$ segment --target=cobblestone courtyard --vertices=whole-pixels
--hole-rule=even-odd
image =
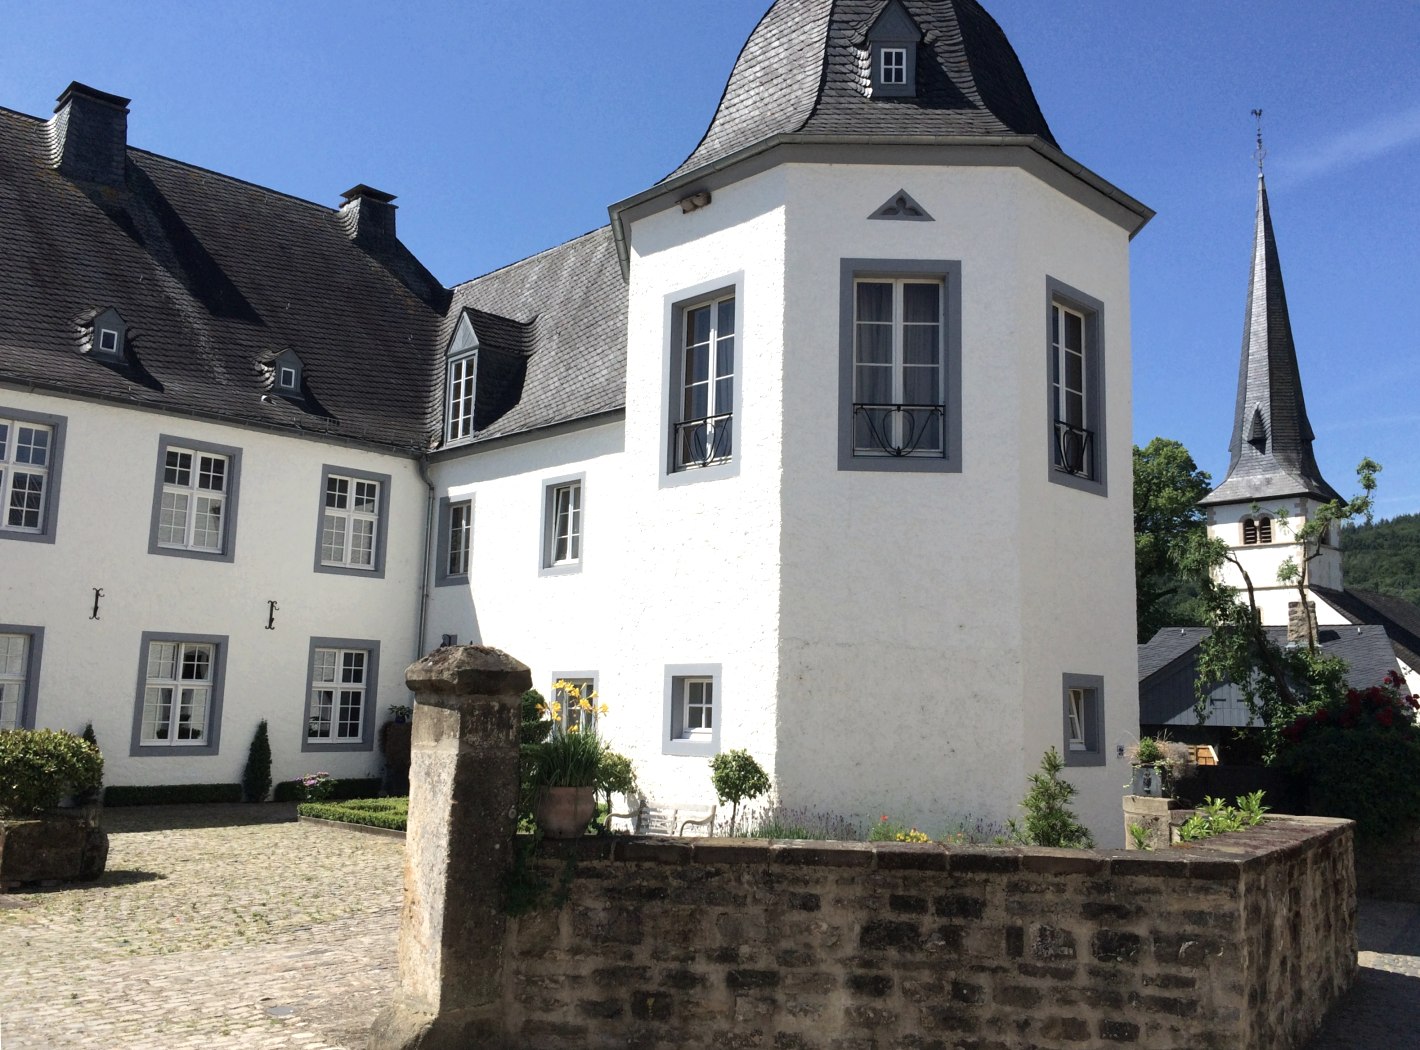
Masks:
[[[104,815],[112,843],[108,873],[99,884],[0,896],[0,1050],[230,1050],[363,1050],[367,1028],[393,989],[397,916],[401,889],[401,841],[294,824],[294,806],[271,805],[114,809]],[[1308,1050],[1420,1049],[1420,907],[1363,901],[1360,918],[1361,970],[1356,986]]]

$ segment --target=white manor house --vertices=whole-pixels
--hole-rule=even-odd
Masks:
[[[337,777],[378,775],[377,731],[412,659],[447,640],[495,645],[527,663],[544,694],[561,678],[590,682],[610,708],[600,728],[635,763],[649,797],[710,803],[709,755],[745,747],[769,769],[782,802],[861,819],[884,811],[929,829],[949,816],[1011,817],[1047,747],[1065,754],[1082,815],[1104,845],[1120,841],[1121,744],[1138,732],[1132,542],[1129,241],[1153,213],[1061,150],[1007,39],[976,0],[777,0],[748,38],[705,137],[675,172],[611,208],[608,226],[464,284],[443,288],[397,239],[393,196],[359,184],[333,210],[128,145],[126,99],[72,83],[49,119],[0,111],[0,726],[95,728],[113,785],[236,782],[258,721],[268,721],[277,779],[325,768]]]

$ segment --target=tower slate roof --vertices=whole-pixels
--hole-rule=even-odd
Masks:
[[[713,120],[698,147],[664,182],[724,159],[742,150],[779,135],[862,137],[1035,136],[1058,148],[1015,52],[1000,27],[975,0],[776,0],[743,47]],[[900,3],[924,34],[917,57],[917,97],[871,99],[865,90],[867,32],[892,3]]]
[[[1228,471],[1222,483],[1200,502],[1203,506],[1308,495],[1328,502],[1341,497],[1322,477],[1312,450],[1314,436],[1307,416],[1264,177],[1259,173],[1254,247]]]

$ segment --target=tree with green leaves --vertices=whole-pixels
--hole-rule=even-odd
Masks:
[[[1069,805],[1077,793],[1076,787],[1063,778],[1064,760],[1053,745],[1043,756],[1040,771],[1029,776],[1031,787],[1021,805],[1026,814],[1023,823],[1009,822],[1009,826],[1015,837],[1027,845],[1068,848],[1089,849],[1094,847],[1092,835],[1080,822]]]
[[[272,760],[267,723],[264,719],[259,722],[250,746],[242,780],[244,798],[250,802],[265,802],[272,788]]]
[[[1146,642],[1162,627],[1202,625],[1204,612],[1197,584],[1184,569],[1184,556],[1189,547],[1207,534],[1199,502],[1211,489],[1211,475],[1199,469],[1185,447],[1180,442],[1156,436],[1145,448],[1133,447],[1137,641]]]
[[[732,813],[729,832],[732,837],[735,832],[738,808],[741,802],[758,797],[768,792],[772,785],[768,775],[754,758],[745,750],[737,749],[718,754],[711,760],[711,780],[720,803],[732,802]]]

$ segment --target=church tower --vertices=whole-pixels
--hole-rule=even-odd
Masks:
[[[1236,555],[1238,563],[1224,565],[1223,582],[1244,591],[1250,578],[1264,625],[1287,625],[1290,604],[1299,601],[1295,585],[1278,583],[1277,572],[1287,559],[1301,557],[1294,533],[1319,507],[1341,497],[1322,477],[1313,453],[1313,435],[1305,405],[1261,159],[1260,141],[1255,236],[1228,472],[1222,483],[1199,503],[1206,510],[1209,536],[1222,539]],[[1327,535],[1318,555],[1307,566],[1309,585],[1341,590],[1342,578],[1339,535]]]

